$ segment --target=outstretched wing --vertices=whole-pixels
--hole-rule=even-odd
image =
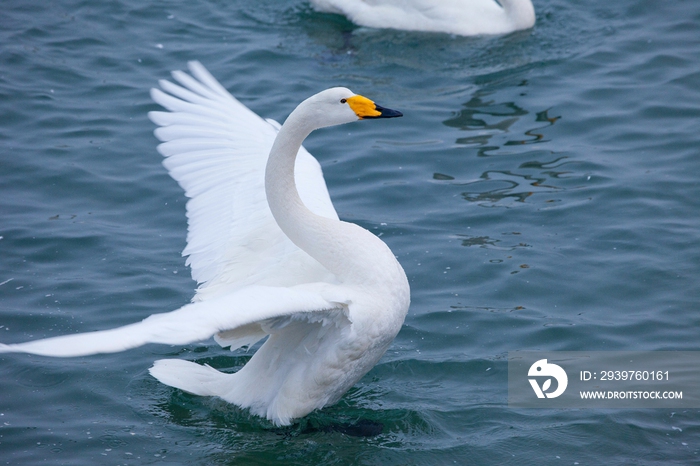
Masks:
[[[152,315],[140,322],[108,330],[62,336],[16,344],[0,344],[0,353],[18,352],[57,357],[69,357],[118,352],[151,343],[182,345],[204,340],[220,332],[232,336],[238,328],[244,337],[256,331],[266,334],[273,333],[290,321],[300,319],[337,324],[348,323],[347,306],[351,300],[322,283],[290,288],[261,286],[252,286],[215,298],[188,304],[172,312]]]
[[[150,119],[160,127],[154,133],[163,143],[158,146],[170,175],[180,184],[189,200],[187,204],[188,229],[187,246],[184,251],[194,279],[200,284],[195,300],[204,300],[225,294],[238,287],[259,284],[275,286],[291,286],[302,283],[330,280],[329,272],[290,241],[277,226],[267,204],[264,187],[264,173],[268,155],[277,133],[278,126],[262,119],[238,101],[222,87],[200,63],[191,61],[188,65],[192,76],[180,71],[173,72],[173,77],[180,85],[160,80],[162,90],[152,89],[152,98],[170,112],[149,112]],[[302,147],[296,161],[296,183],[301,197],[308,208],[319,215],[337,219],[318,162]]]

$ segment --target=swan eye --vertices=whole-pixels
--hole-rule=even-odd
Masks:
[[[340,100],[341,105],[342,104],[345,104],[347,101],[348,100],[344,98]]]

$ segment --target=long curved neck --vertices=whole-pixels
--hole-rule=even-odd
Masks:
[[[358,236],[356,229],[376,239],[374,236],[354,225],[314,214],[303,204],[295,184],[294,169],[297,154],[304,139],[315,129],[305,119],[302,111],[297,108],[287,119],[279,132],[271,150],[266,167],[265,180],[265,188],[269,207],[277,223],[285,234],[293,243],[306,252],[337,276],[342,277],[352,273],[353,265],[352,240]]]
[[[296,157],[303,141],[310,134],[313,129],[304,124],[303,118],[299,118],[296,109],[287,119],[279,131],[270,152],[265,171],[265,187],[268,204],[276,221],[285,234],[296,244],[297,240],[293,237],[300,235],[295,224],[300,223],[296,219],[300,217],[308,217],[313,214],[305,207],[300,197],[295,184],[294,171]]]

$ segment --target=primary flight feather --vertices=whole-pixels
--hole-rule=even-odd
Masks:
[[[242,369],[231,375],[184,360],[158,360],[149,372],[161,382],[197,395],[217,396],[281,425],[335,402],[376,364],[398,332],[408,310],[410,294],[406,275],[390,249],[378,238],[355,224],[340,221],[333,207],[318,162],[301,146],[304,139],[315,129],[365,119],[399,117],[402,113],[383,108],[345,88],[332,88],[308,98],[293,111],[282,126],[259,117],[231,96],[199,62],[190,62],[190,75],[180,71],[172,72],[176,84],[165,80],[150,94],[167,112],[149,112],[150,119],[160,127],[154,133],[163,142],[157,147],[171,176],[184,188],[187,197],[188,237],[184,253],[198,287],[192,302],[173,312],[152,315],[140,322],[113,329],[0,346],[0,352],[22,352],[48,356],[67,357],[122,351],[148,343],[182,345],[211,338],[233,350],[269,337]]]

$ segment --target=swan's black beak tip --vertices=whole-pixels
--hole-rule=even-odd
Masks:
[[[402,117],[403,113],[399,111],[382,107],[378,105],[375,105],[375,110],[379,112],[379,115],[364,118],[368,118],[377,119],[382,118],[391,118]]]

